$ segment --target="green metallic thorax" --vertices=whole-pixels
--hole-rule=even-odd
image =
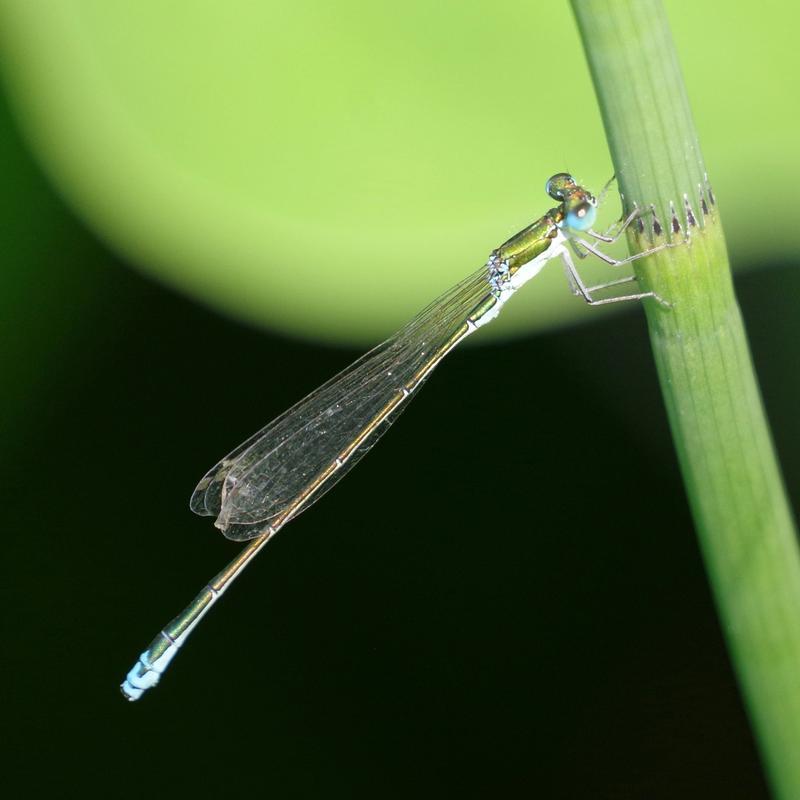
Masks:
[[[543,253],[551,244],[558,231],[557,223],[561,222],[564,215],[561,206],[552,209],[543,216],[505,242],[495,251],[501,260],[506,262],[512,275],[522,266]]]

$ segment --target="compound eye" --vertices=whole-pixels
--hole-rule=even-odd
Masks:
[[[567,212],[565,223],[568,227],[577,230],[588,230],[593,224],[596,218],[596,209],[594,205],[587,200],[578,204]]]
[[[573,177],[567,173],[558,173],[550,178],[546,183],[545,189],[549,196],[554,199],[559,201],[563,201],[567,194],[577,186]]]

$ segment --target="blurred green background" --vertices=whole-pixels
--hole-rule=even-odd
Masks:
[[[3,620],[6,781],[60,795],[73,788],[125,795],[179,782],[191,791],[300,797],[503,796],[521,788],[540,797],[754,798],[767,796],[705,582],[657,387],[641,311],[600,314],[570,297],[559,270],[546,271],[472,347],[454,353],[366,463],[274,542],[203,626],[158,690],[136,707],[124,704],[115,687],[152,636],[236,550],[185,506],[194,483],[219,456],[332,374],[485,259],[489,250],[549,207],[542,182],[564,168],[598,188],[612,171],[584,60],[567,4],[501,3],[142,2],[0,0],[3,291],[0,295],[2,497],[6,521]],[[790,495],[798,502],[800,227],[792,221],[793,188],[800,179],[797,8],[786,2],[715,5],[666,2],[738,278],[737,286]]]

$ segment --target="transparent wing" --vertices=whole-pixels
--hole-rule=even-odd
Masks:
[[[488,297],[487,269],[483,267],[438,298],[400,330],[241,444],[206,474],[193,493],[190,505],[197,514],[217,516],[216,524],[228,538],[240,541],[260,536],[271,522],[290,509],[292,518],[317,500],[360,460],[404,409],[418,387],[447,351],[462,337],[453,338],[462,327],[467,336],[465,322],[471,311]],[[348,445],[362,438],[357,447],[348,452]]]

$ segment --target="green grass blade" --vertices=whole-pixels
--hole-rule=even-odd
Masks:
[[[594,81],[625,206],[654,210],[628,236],[633,252],[665,241],[690,242],[635,263],[640,283],[674,305],[670,310],[646,300],[648,325],[660,380],[685,484],[726,638],[771,784],[778,798],[800,799],[800,563],[796,537],[760,397],[740,312],[733,289],[717,201],[707,177],[664,10],[659,0],[572,0]],[[658,486],[653,487],[654,513],[658,513]]]

